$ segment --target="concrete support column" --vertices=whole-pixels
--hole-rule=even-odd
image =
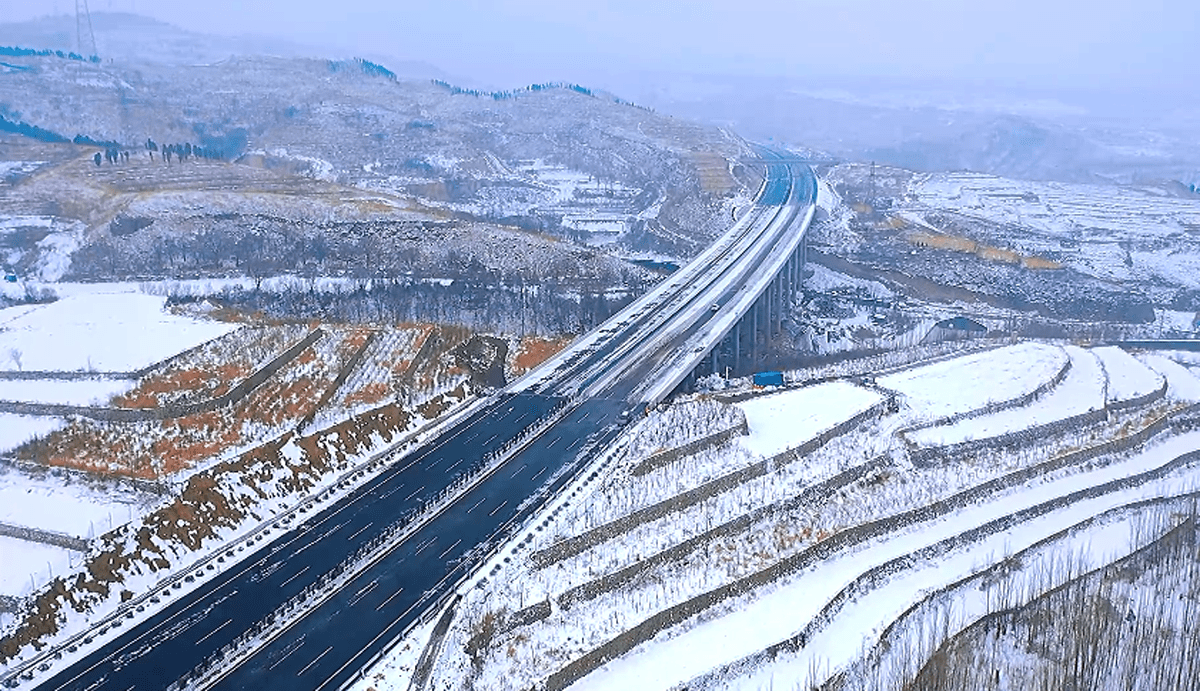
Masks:
[[[781,294],[780,285],[780,277],[777,273],[771,284],[772,288],[772,319],[770,333],[771,339],[774,339],[778,331],[777,327],[780,317],[780,311],[781,303],[780,298]]]
[[[784,276],[778,274],[774,282],[775,286],[775,295],[776,303],[773,336],[781,335],[782,331],[782,324],[784,313]]]
[[[750,336],[750,363],[748,369],[753,371],[757,368],[759,341],[760,315],[762,311],[762,299],[760,298],[754,303],[752,325]]]
[[[766,338],[765,343],[769,343],[773,339],[775,332],[774,325],[777,314],[777,277],[768,284],[766,293],[768,302],[768,317],[766,327]]]
[[[741,344],[743,325],[745,318],[744,316],[734,327],[733,332],[734,337],[733,346],[733,351],[732,366],[734,370],[738,370],[741,365]]]

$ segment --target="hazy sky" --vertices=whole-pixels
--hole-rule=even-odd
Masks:
[[[90,0],[91,10],[131,10],[198,30],[231,34],[263,34],[354,51],[427,61],[451,73],[499,83],[522,83],[535,80],[583,78],[605,72],[675,71],[804,76],[870,75],[1035,86],[1125,87],[1139,85],[1191,87],[1200,78],[1200,4],[1192,0],[992,0],[746,0],[710,2],[703,0],[325,0]],[[0,0],[0,20],[13,21],[74,9],[74,0]]]

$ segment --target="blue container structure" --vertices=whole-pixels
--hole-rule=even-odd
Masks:
[[[753,383],[755,387],[784,386],[784,380],[783,373],[778,371],[772,371],[768,372],[758,372],[753,375]]]

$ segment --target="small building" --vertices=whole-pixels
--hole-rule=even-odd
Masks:
[[[923,343],[934,343],[952,340],[961,340],[986,336],[988,331],[987,327],[974,320],[961,316],[956,316],[936,323],[930,330],[923,339]]]
[[[18,283],[18,276],[13,272],[6,272],[4,276],[4,281],[11,283]]]

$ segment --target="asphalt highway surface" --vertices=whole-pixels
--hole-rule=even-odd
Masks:
[[[648,362],[631,345],[655,344],[654,309],[641,316],[616,318],[605,325],[612,335],[590,348],[572,354],[550,383],[526,390],[503,392],[420,448],[395,458],[383,472],[343,497],[307,514],[247,556],[232,551],[222,556],[221,573],[173,603],[40,684],[38,688],[130,691],[161,689],[199,669],[218,663],[224,650],[257,625],[273,618],[281,605],[319,582],[357,549],[402,524],[415,531],[247,659],[219,678],[216,689],[335,689],[356,674],[371,657],[412,624],[465,573],[476,567],[486,550],[502,542],[511,527],[528,518],[597,449],[612,441],[639,402],[628,399],[646,375]],[[485,465],[489,456],[547,419],[553,423],[489,475],[421,524],[413,523],[420,510],[451,485]],[[790,166],[774,163],[759,199],[759,209],[785,204],[794,194]],[[574,401],[562,417],[550,418],[567,400],[603,371],[620,374],[607,380],[601,397]],[[698,321],[681,335],[659,345],[668,353],[712,315],[707,306],[696,312],[695,295],[684,300]]]

